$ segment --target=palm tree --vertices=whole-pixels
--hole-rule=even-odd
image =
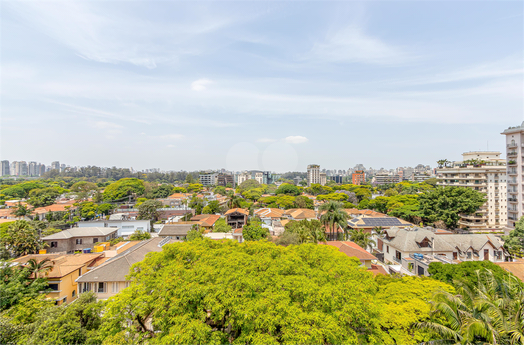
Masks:
[[[21,218],[26,216],[30,216],[33,210],[24,205],[19,202],[18,203],[14,210],[13,215],[21,219]]]
[[[241,207],[241,202],[242,198],[241,197],[236,195],[232,195],[229,200],[228,202],[228,206],[231,210],[233,208],[237,208]]]
[[[418,327],[432,332],[440,338],[442,342],[460,344],[484,343],[499,344],[524,344],[524,289],[516,277],[507,275],[503,278],[496,278],[491,271],[487,270],[477,272],[479,285],[470,287],[463,283],[458,282],[457,295],[446,292],[437,292],[431,302],[432,308],[430,321],[418,324]]]
[[[46,277],[52,269],[55,263],[48,258],[46,258],[39,262],[38,262],[34,259],[32,259],[28,260],[26,264],[30,271],[34,276],[36,278],[38,278],[39,273],[43,273]]]
[[[340,226],[344,231],[346,237],[348,215],[343,209],[343,204],[339,202],[334,201],[330,201],[327,203],[322,204],[319,208],[319,212],[326,211],[320,218],[320,220],[324,226],[327,231],[329,229],[330,233],[329,240],[336,240],[335,226]]]
[[[352,229],[350,231],[349,230],[350,240],[354,242],[361,247],[367,250],[368,247],[371,248],[377,243],[371,238],[371,233],[366,232],[362,229]]]

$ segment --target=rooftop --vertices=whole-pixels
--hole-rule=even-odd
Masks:
[[[81,228],[73,228],[61,231],[61,232],[47,236],[42,238],[42,240],[56,240],[73,238],[80,237],[94,237],[99,236],[103,237],[111,234],[118,231],[118,228],[112,227],[83,227]]]

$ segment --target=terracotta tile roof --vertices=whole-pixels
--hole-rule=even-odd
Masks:
[[[0,209],[0,217],[15,217],[12,212],[14,212],[14,209],[10,208],[12,209]]]
[[[247,209],[237,208],[232,208],[234,209],[230,209],[224,214],[230,214],[234,212],[238,212],[243,214],[245,215],[249,215],[249,211]]]
[[[290,209],[285,211],[284,215],[288,215],[292,217],[292,218],[296,220],[309,219],[316,219],[316,214],[314,210],[306,209]]]
[[[205,227],[210,227],[214,226],[215,222],[221,217],[220,215],[208,214],[203,214],[195,216],[190,220],[193,221],[199,221],[200,225],[204,226]]]
[[[242,228],[236,228],[238,229],[234,229],[233,233],[237,234],[241,234],[242,232]]]
[[[344,209],[344,210],[348,215],[353,216],[358,216],[377,217],[386,217],[386,214],[367,209],[360,210],[355,208],[351,208],[353,209]]]
[[[77,206],[73,206],[72,203],[61,203],[59,204],[53,204],[48,206],[36,208],[34,209],[33,213],[38,214],[42,214],[50,212],[66,211],[70,209],[74,210],[75,208],[76,210]]]
[[[370,269],[367,270],[369,271],[375,276],[379,274],[387,275],[389,274],[385,268],[381,265],[376,265],[372,264]]]
[[[169,196],[168,195],[168,199],[184,199],[191,195],[192,194],[186,193],[175,193]]]
[[[8,207],[14,207],[18,206],[19,203],[24,206],[28,206],[27,202],[18,200],[7,200],[9,201],[5,201],[5,206]]]
[[[339,251],[345,254],[350,257],[357,257],[360,261],[371,260],[377,260],[377,258],[355,243],[350,241],[327,241],[327,245],[333,246],[339,249]]]
[[[505,270],[511,273],[521,280],[522,281],[524,281],[524,261],[519,261],[515,262],[501,262],[495,263],[501,267]]]
[[[0,224],[4,223],[8,223],[16,221],[16,219],[0,219]]]
[[[262,218],[279,218],[283,216],[285,211],[277,208],[262,208],[254,211],[255,214]]]
[[[53,267],[48,273],[47,278],[58,278],[63,277],[89,264],[99,258],[105,255],[102,253],[94,253],[90,254],[70,254],[66,255],[62,254],[33,254],[24,256],[12,261],[22,264],[26,263],[31,259],[35,259],[38,263],[47,258],[54,262]]]

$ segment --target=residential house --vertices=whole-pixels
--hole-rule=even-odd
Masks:
[[[169,238],[164,238],[157,237],[143,241],[127,250],[109,259],[102,264],[77,278],[76,281],[78,284],[78,293],[83,293],[91,290],[96,296],[98,300],[104,300],[113,296],[130,285],[130,281],[125,278],[129,274],[129,270],[132,265],[143,260],[148,253],[161,251],[163,246],[174,241]]]
[[[189,223],[191,224],[183,223],[175,223],[171,224],[165,224],[162,228],[158,234],[159,237],[164,238],[171,238],[177,240],[184,240],[190,230],[195,223]]]
[[[291,220],[296,220],[298,221],[306,219],[308,220],[317,219],[317,216],[315,211],[310,209],[289,209],[285,211],[283,215],[287,218]]]
[[[365,209],[359,209],[354,208],[350,209],[344,209],[344,210],[351,218],[360,217],[387,217],[387,215],[373,210]]]
[[[76,251],[91,250],[95,243],[109,241],[117,237],[118,229],[116,228],[100,227],[84,227],[82,228],[76,227],[59,232],[42,238],[43,241],[48,245],[47,250],[50,253],[62,252],[67,253],[72,253]]]
[[[392,227],[403,228],[413,226],[413,224],[401,219],[393,217],[360,217],[356,218],[348,219],[348,226],[352,229],[362,229],[371,234],[373,229],[380,227],[383,229],[388,229]]]
[[[114,228],[118,229],[117,236],[127,238],[136,231],[151,232],[151,224],[150,220],[138,220],[133,217],[130,217],[124,213],[120,213],[109,216],[111,217],[108,220],[104,219],[98,219],[87,221],[78,222],[78,227],[82,228],[87,227],[99,227]]]
[[[226,220],[228,225],[232,227],[232,229],[236,229],[243,228],[243,227],[247,222],[248,217],[249,215],[249,211],[245,209],[238,208],[234,208],[229,210],[225,213]]]
[[[76,279],[93,267],[97,265],[98,260],[102,258],[105,254],[100,253],[92,254],[74,254],[70,255],[58,254],[34,254],[23,256],[12,261],[21,265],[25,265],[29,260],[33,259],[38,263],[48,258],[53,264],[52,269],[45,276],[48,281],[49,287],[52,291],[47,294],[48,298],[54,300],[59,305],[69,303],[75,300],[78,295]]]
[[[377,250],[384,254],[384,261],[387,262],[402,264],[402,259],[413,254],[430,254],[445,258],[449,260],[470,261],[475,261],[488,260],[494,262],[505,262],[507,254],[504,249],[502,243],[496,236],[489,234],[451,234],[448,232],[442,232],[429,228],[422,228],[416,227],[404,229],[394,227],[386,230],[384,236],[377,240]]]
[[[205,231],[209,232],[210,230],[212,233],[215,224],[217,220],[221,217],[220,215],[210,214],[200,214],[202,215],[197,215],[191,218],[191,221],[195,222],[199,227]]]
[[[375,275],[380,274],[388,274],[387,270],[381,265],[377,263],[374,264],[373,261],[377,262],[377,258],[355,243],[350,241],[328,241],[327,244],[336,248],[342,253],[350,257],[355,257],[360,260],[362,266]]]

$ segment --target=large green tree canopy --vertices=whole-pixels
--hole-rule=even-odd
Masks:
[[[131,194],[135,193],[139,196],[144,194],[145,188],[144,181],[136,178],[123,178],[111,184],[105,188],[103,195],[105,200],[114,200],[121,199]]]
[[[373,296],[377,289],[371,274],[359,266],[358,260],[350,258],[331,247],[308,244],[297,246],[281,247],[265,241],[239,244],[233,241],[196,240],[197,241],[165,245],[162,252],[148,254],[146,259],[132,267],[130,277],[133,283],[108,302],[100,335],[108,343],[143,342],[146,338],[155,337],[153,343],[164,344],[215,343],[235,343],[266,344],[285,343],[318,344],[381,343],[377,316],[380,312]],[[152,329],[145,321],[152,318]],[[132,327],[126,326],[128,320],[132,322]]]
[[[486,200],[484,194],[469,188],[450,186],[445,187],[440,187],[428,192],[419,195],[420,210],[425,221],[432,222],[440,220],[444,221],[447,227],[451,228],[455,228],[460,218],[460,213],[469,214],[474,213],[478,208],[484,204]]]

